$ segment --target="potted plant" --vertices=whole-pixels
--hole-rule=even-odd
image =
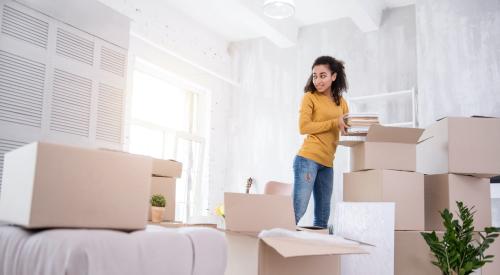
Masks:
[[[492,262],[494,255],[486,255],[485,252],[498,236],[500,231],[500,228],[490,227],[483,228],[485,233],[477,232],[479,238],[474,236],[475,234],[473,224],[473,207],[470,209],[461,202],[457,202],[459,213],[459,220],[453,219],[453,215],[448,209],[444,209],[444,211],[440,212],[446,230],[442,239],[440,240],[434,231],[430,233],[421,233],[426,242],[429,246],[431,251],[434,255],[436,259],[432,263],[441,269],[442,275],[465,275],[470,274],[487,263]]]
[[[151,207],[151,212],[152,222],[158,223],[162,221],[165,210],[166,201],[164,196],[160,194],[153,194],[150,201]]]

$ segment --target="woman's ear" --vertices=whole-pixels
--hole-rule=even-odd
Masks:
[[[334,73],[333,75],[332,73],[332,81],[333,83],[336,79],[337,75],[337,73]]]

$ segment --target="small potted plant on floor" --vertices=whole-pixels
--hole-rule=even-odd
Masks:
[[[153,194],[150,201],[151,207],[151,212],[152,222],[158,223],[162,221],[165,210],[166,201],[164,196],[160,194]]]
[[[484,233],[479,232],[475,233],[473,225],[473,207],[470,209],[461,202],[457,202],[460,221],[453,218],[453,214],[447,209],[440,213],[446,230],[442,239],[440,240],[435,232],[421,234],[430,248],[436,259],[432,263],[440,269],[443,275],[467,275],[480,268],[486,264],[493,261],[493,255],[485,255],[486,251],[499,235],[500,228],[490,227],[484,228]]]

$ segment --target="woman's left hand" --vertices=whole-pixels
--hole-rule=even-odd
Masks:
[[[345,119],[348,114],[345,114],[340,117],[339,118],[338,122],[338,126],[343,135],[345,135],[347,134],[347,130],[349,126],[345,123]]]

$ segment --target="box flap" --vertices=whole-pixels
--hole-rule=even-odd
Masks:
[[[296,224],[293,209],[292,196],[272,195],[254,194],[232,193],[226,192],[224,195],[225,220],[226,230],[237,232],[259,232],[262,230],[276,228],[283,228],[291,230],[295,230]]]
[[[286,258],[291,257],[325,255],[356,254],[365,254],[369,253],[359,244],[333,244],[319,240],[312,240],[289,237],[264,237],[260,239],[274,249],[282,256]]]
[[[363,141],[359,141],[347,140],[344,140],[340,141],[336,144],[348,147],[353,147],[359,144],[365,142]]]
[[[369,130],[366,141],[373,142],[388,142],[401,143],[416,144],[424,129],[417,128],[395,127],[390,127],[378,125],[372,125]]]
[[[357,145],[366,141],[366,136],[346,136],[342,135],[341,134],[340,139],[337,143],[339,145],[345,146],[348,147],[353,147]]]

